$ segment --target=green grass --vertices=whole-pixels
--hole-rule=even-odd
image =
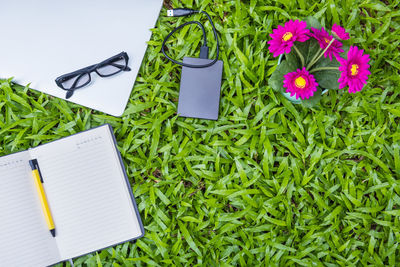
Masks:
[[[270,1],[172,0],[171,5],[206,9],[211,14],[222,39],[221,55],[224,65],[220,118],[217,122],[176,117],[179,87],[180,67],[165,60],[160,51],[161,42],[171,29],[190,18],[167,18],[163,8],[124,116],[116,118],[2,81],[0,87],[0,156],[22,150],[109,122],[114,129],[146,230],[145,238],[76,259],[77,266],[132,266],[159,265],[252,266],[256,265],[275,266],[297,265],[302,266],[366,266],[397,265],[400,261],[400,75],[400,4],[398,0],[377,1],[325,0],[312,2],[303,0]],[[352,42],[371,55],[371,78],[362,93],[350,94],[345,91],[331,91],[324,97],[319,108],[308,109],[298,105],[293,105],[269,87],[267,82],[277,62],[267,51],[268,34],[278,25],[290,19],[303,18],[312,14],[328,27],[335,23],[345,26],[353,37]],[[169,53],[177,58],[187,55],[197,56],[201,33],[195,26],[182,30],[169,44]],[[193,18],[206,22],[206,18],[197,15]],[[213,44],[211,31],[208,38]]]

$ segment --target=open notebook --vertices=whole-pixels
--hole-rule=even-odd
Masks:
[[[6,156],[0,158],[0,266],[48,266],[118,244],[144,236],[144,230],[124,167],[119,153],[116,147],[115,139],[110,126],[108,124],[25,151]],[[44,183],[44,188],[55,225],[56,233],[54,238],[49,231],[34,183],[32,171],[28,162],[32,159],[37,159]]]

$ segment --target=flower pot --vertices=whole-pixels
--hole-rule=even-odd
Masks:
[[[301,98],[296,99],[296,97],[295,95],[291,96],[291,94],[286,92],[282,91],[282,95],[294,104],[301,104],[302,102]],[[277,65],[279,65],[281,63],[283,56],[284,55],[280,55],[278,59],[278,61]],[[328,89],[326,89],[322,91],[321,95],[323,95],[327,93],[328,91]]]

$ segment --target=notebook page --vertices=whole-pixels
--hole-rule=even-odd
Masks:
[[[32,158],[37,158],[42,173],[50,204],[54,210],[53,214],[56,230],[56,239],[62,259],[67,259],[79,256],[132,239],[138,237],[142,234],[138,219],[130,197],[124,176],[108,125],[106,125],[38,147],[30,151]]]
[[[48,229],[34,184],[30,167],[29,166],[29,153],[25,151],[0,158],[0,266],[15,267],[25,266],[40,267],[51,265],[61,261],[55,240],[51,235]]]

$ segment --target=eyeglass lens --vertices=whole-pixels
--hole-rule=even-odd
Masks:
[[[121,56],[120,58],[117,58],[105,64],[98,67],[97,68],[96,70],[99,75],[104,76],[108,76],[113,75],[125,69],[127,65],[127,63],[124,57]]]
[[[90,81],[90,76],[88,73],[84,73],[70,78],[62,82],[62,87],[63,85],[64,89],[78,88],[83,86],[89,83]]]

